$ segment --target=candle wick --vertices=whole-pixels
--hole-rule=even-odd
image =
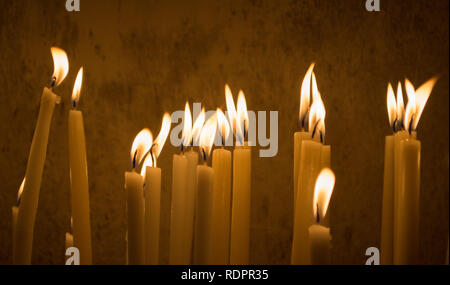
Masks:
[[[132,169],[134,170],[136,166],[136,160],[137,154],[137,150],[136,150],[133,156],[132,163]]]
[[[201,148],[202,153],[202,157],[205,165],[207,162],[207,156],[204,148]]]
[[[153,152],[153,148],[156,144],[155,142],[153,145],[152,143],[151,149],[150,147],[149,153],[151,157],[153,167],[156,167],[156,157],[155,157]]]
[[[316,204],[317,210],[316,221],[318,225],[320,222],[320,215],[319,208],[319,204],[318,203]]]
[[[55,86],[56,80],[56,76],[53,76],[52,78],[51,85],[50,85],[52,92]]]
[[[395,134],[396,132],[396,127],[398,120],[396,117],[392,125],[392,129]]]
[[[318,125],[320,121],[319,119],[315,124],[313,128],[312,134],[312,138],[314,138],[317,128]]]
[[[414,118],[414,114],[413,114],[410,121],[408,128],[409,133],[411,136],[412,132],[412,130],[413,126],[412,128]]]

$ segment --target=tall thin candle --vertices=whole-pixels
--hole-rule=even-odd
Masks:
[[[54,63],[54,72],[52,77],[51,88],[45,87],[42,94],[39,113],[27,163],[24,188],[19,212],[17,217],[17,221],[15,235],[16,239],[13,246],[13,263],[22,265],[31,264],[31,259],[35,219],[37,210],[38,202],[43,170],[46,156],[48,140],[51,122],[55,105],[60,103],[60,97],[53,92],[53,88],[57,86],[63,81],[67,74],[68,70],[68,61],[66,53],[61,49],[52,46],[51,50]]]

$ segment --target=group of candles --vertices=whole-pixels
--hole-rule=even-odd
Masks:
[[[244,92],[239,90],[236,106],[230,88],[226,84],[225,95],[227,110],[226,114],[219,108],[208,118],[203,109],[193,121],[188,102],[185,106],[180,153],[173,156],[172,173],[172,195],[170,219],[169,264],[249,264],[251,185],[251,150],[248,135],[249,120]],[[437,79],[433,78],[417,89],[406,79],[405,85],[408,102],[405,112],[401,85],[398,86],[396,99],[390,83],[387,98],[389,121],[395,134],[386,138],[381,247],[382,264],[418,264],[418,240],[420,176],[420,142],[416,138],[416,128],[426,102]],[[291,264],[330,264],[331,234],[325,218],[336,179],[330,168],[331,147],[325,144],[325,108],[317,85],[313,63],[307,71],[300,88],[299,132],[294,133],[293,199],[294,219]],[[131,170],[125,173],[125,190],[127,194],[127,264],[159,264],[159,249],[162,169],[157,167],[157,161],[170,131],[172,117],[165,112],[159,134],[154,140],[150,130],[142,129],[134,140],[130,151]],[[54,71],[50,88],[44,88],[38,119],[30,151],[25,177],[19,190],[17,205],[13,207],[13,264],[30,264],[35,219],[53,109],[61,100],[52,90],[64,80],[68,72],[68,58],[63,50],[53,47]],[[82,112],[76,110],[81,91],[83,68],[76,77],[71,100],[73,109],[69,111],[69,145],[72,222],[73,234],[66,232],[66,247],[75,246],[80,250],[80,264],[92,264],[89,197],[85,139]],[[223,147],[230,136],[235,138],[236,144],[232,152]],[[212,151],[214,143],[218,147]]]
[[[172,175],[172,192],[169,249],[169,264],[249,264],[251,169],[251,150],[247,140],[248,124],[248,117],[244,93],[240,90],[236,109],[230,88],[225,86],[228,120],[220,108],[207,119],[203,108],[193,123],[189,105],[185,105],[180,153],[173,156]],[[154,143],[152,139],[152,134],[148,129],[144,129],[136,136],[131,149],[131,171],[125,174],[125,187],[127,194],[128,230],[127,237],[127,264],[158,264],[159,256],[161,169],[156,166],[157,158],[169,133],[171,123],[170,115],[165,113],[160,133]],[[235,135],[237,145],[232,152],[223,148],[231,132]],[[221,147],[211,151],[217,134],[219,134]],[[208,166],[212,152],[211,166]],[[136,172],[140,166],[140,173]]]
[[[398,83],[396,97],[390,82],[387,91],[387,105],[389,122],[394,134],[386,137],[385,142],[385,153],[383,195],[381,244],[381,264],[419,264],[419,233],[420,199],[420,154],[421,144],[417,137],[416,129],[423,110],[436,81],[436,77],[427,81],[416,90],[411,82],[406,78],[405,87],[408,100],[405,111],[403,99],[402,84]]]
[[[49,89],[45,87],[42,94],[39,113],[29,155],[25,176],[18,192],[17,206],[12,207],[13,243],[13,264],[30,264],[32,250],[34,227],[44,164],[46,156],[47,146],[53,112],[55,105],[60,103],[61,98],[52,91],[63,81],[68,73],[69,65],[66,53],[61,48],[51,47],[54,64],[54,71]],[[70,233],[66,234],[66,243],[74,243],[82,253],[80,259],[82,264],[92,264],[90,215],[88,181],[85,140],[83,117],[82,112],[76,109],[79,101],[82,83],[83,71],[81,66],[76,78],[71,99],[72,107],[68,115],[69,150],[72,218],[73,237]]]

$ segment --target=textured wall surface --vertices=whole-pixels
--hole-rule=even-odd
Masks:
[[[422,262],[426,264],[442,264],[447,247],[449,219],[449,64],[448,1],[405,1],[381,0],[381,12],[369,13],[364,8],[365,0],[241,1],[81,1],[81,12],[71,13],[65,11],[65,1],[0,1],[0,192],[0,264],[12,263],[11,209],[24,174],[29,150],[38,112],[42,88],[49,83],[53,67],[49,48],[54,44],[66,50],[70,61],[70,72],[64,83],[55,90],[64,100],[54,111],[36,222],[32,263],[37,264],[64,264],[64,234],[69,228],[70,207],[67,117],[70,106],[69,98],[78,68],[83,64],[85,72],[80,107],[84,114],[88,160],[94,261],[98,264],[120,264],[125,262],[125,208],[124,173],[129,167],[129,150],[134,137],[143,126],[158,132],[163,112],[183,109],[186,100],[204,103],[208,109],[225,106],[224,85],[228,81],[234,93],[243,88],[250,110],[279,110],[279,151],[275,158],[260,158],[253,152],[251,228],[251,262],[257,264],[289,264],[292,229],[292,199],[293,135],[297,127],[299,85],[311,61],[317,62],[315,70],[327,113],[327,142],[332,145],[332,167],[338,177],[329,214],[333,240],[332,259],[335,264],[361,264],[365,262],[365,248],[380,244],[381,208],[383,173],[384,136],[390,134],[386,109],[386,87],[388,81],[396,82],[407,77],[417,86],[437,73],[440,78],[428,102],[418,128],[418,136],[422,142],[421,205],[420,241]],[[158,163],[163,169],[161,233],[162,263],[167,263],[170,206],[171,160],[176,148],[166,144]]]

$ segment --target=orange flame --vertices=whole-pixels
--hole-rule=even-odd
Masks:
[[[64,80],[67,75],[69,69],[69,65],[67,55],[65,51],[57,47],[51,47],[51,53],[53,58],[54,66],[54,71],[52,77],[52,87],[57,86]]]
[[[324,218],[326,214],[333,190],[335,182],[335,176],[332,170],[328,168],[323,168],[317,178],[315,185],[313,203],[313,210],[314,216],[319,220]]]

